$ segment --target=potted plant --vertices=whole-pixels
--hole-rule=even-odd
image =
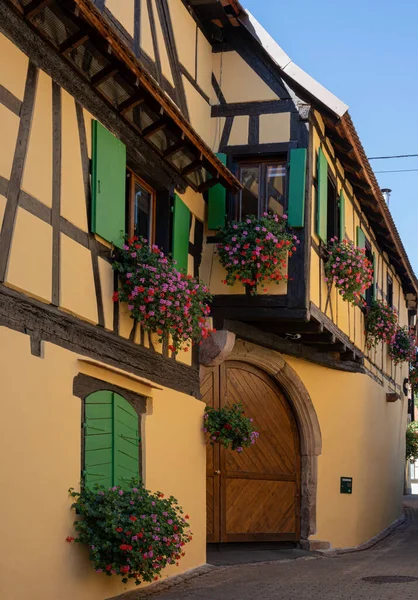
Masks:
[[[292,256],[299,241],[287,228],[286,215],[280,216],[276,214],[265,212],[260,219],[253,215],[249,215],[241,222],[230,222],[217,233],[217,250],[221,264],[226,270],[227,274],[224,283],[231,286],[240,281],[249,289],[251,294],[255,295],[260,284],[271,281],[277,283],[288,278],[288,275],[284,273],[287,267],[287,258]]]
[[[96,484],[93,490],[85,488],[80,492],[75,492],[72,488],[68,491],[75,500],[72,507],[81,518],[74,523],[76,535],[67,537],[67,542],[75,542],[87,546],[93,567],[97,573],[104,573],[108,576],[119,576],[125,584],[131,579],[138,585],[143,581],[150,582],[159,578],[162,570],[168,565],[177,563],[184,554],[184,545],[193,538],[189,532],[188,515],[183,516],[183,512],[174,497],[165,499],[161,492],[152,493],[145,488],[142,482],[132,480],[131,484],[124,489],[118,486],[106,489]]]
[[[175,267],[175,261],[168,257],[155,245],[150,247],[144,238],[133,237],[117,252],[113,262],[113,269],[119,274],[119,290],[113,294],[113,302],[127,302],[132,317],[144,330],[156,333],[161,341],[171,339],[170,350],[176,352],[181,349],[187,350],[189,343],[196,344],[209,335],[210,331],[207,324],[207,319],[210,312],[209,304],[211,297],[205,285],[194,277],[180,273]]]
[[[398,320],[398,316],[396,310],[385,303],[385,302],[377,300],[372,300],[372,302],[366,313],[366,320],[365,324],[366,328],[366,344],[369,349],[377,346],[380,342],[389,343],[396,332]]]
[[[331,282],[335,285],[344,300],[355,305],[365,305],[362,296],[365,292],[373,283],[373,268],[371,263],[365,255],[365,249],[357,247],[349,240],[340,241],[336,238],[332,238],[329,243],[327,260],[325,266],[326,281]]]
[[[205,407],[204,424],[203,432],[207,433],[211,444],[218,443],[222,444],[225,448],[234,450],[240,453],[245,448],[254,445],[260,434],[253,428],[253,419],[245,416],[242,404],[236,403],[231,406],[226,406],[220,409],[215,409],[209,406]]]
[[[409,362],[413,360],[416,353],[416,340],[414,336],[405,325],[404,327],[398,327],[389,344],[388,353],[395,365],[405,362]]]

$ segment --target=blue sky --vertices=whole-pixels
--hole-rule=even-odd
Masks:
[[[418,0],[354,0],[339,4],[332,0],[300,0],[296,2],[283,2],[279,0],[242,0],[243,4],[269,32],[297,64],[346,103],[368,156],[379,156],[403,154],[418,154]],[[392,189],[390,208],[416,274],[418,274],[418,176],[418,172],[376,174],[380,186]],[[375,171],[418,168],[418,158],[370,161]]]

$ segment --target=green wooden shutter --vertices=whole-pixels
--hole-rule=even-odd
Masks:
[[[173,257],[177,262],[176,269],[187,274],[188,262],[189,239],[190,225],[190,211],[177,194],[174,196],[173,219],[173,244],[172,251]]]
[[[108,487],[116,485],[126,486],[132,478],[139,478],[139,443],[138,416],[132,405],[121,396],[110,391],[99,391],[87,396],[85,403],[85,420],[84,427],[85,433],[84,482],[86,487],[92,489],[95,483]]]
[[[139,445],[138,416],[135,410],[128,401],[114,392],[113,397],[113,469],[114,479],[113,484],[126,487],[133,478],[139,478],[139,458],[138,449]]]
[[[217,184],[208,190],[208,229],[212,230],[224,227],[226,216],[226,188],[221,184]],[[226,165],[227,157],[226,153],[217,153],[217,156],[225,166]]]
[[[342,189],[340,192],[339,206],[340,220],[340,227],[339,236],[341,242],[345,237],[345,197]]]
[[[126,146],[97,121],[93,121],[92,132],[92,204],[91,223],[92,231],[120,248],[124,241],[126,202],[125,192],[126,182]]]
[[[289,172],[289,186],[288,211],[288,224],[292,227],[304,227],[305,201],[306,169],[307,152],[305,148],[290,149]]]
[[[96,482],[109,488],[113,483],[113,394],[109,391],[100,391],[92,394],[87,397],[85,402],[84,445],[85,456],[84,457],[84,482],[86,487],[92,488]]]
[[[324,243],[327,243],[327,215],[328,193],[328,164],[325,156],[321,148],[319,148],[318,155],[318,174],[317,178],[318,182],[318,203],[317,226],[317,231],[320,238]]]
[[[366,246],[366,238],[364,233],[361,227],[357,226],[357,246],[364,249]]]
[[[377,299],[377,268],[376,253],[373,252],[373,299]]]

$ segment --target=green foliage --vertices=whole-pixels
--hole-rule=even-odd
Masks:
[[[161,492],[152,493],[144,488],[143,482],[133,479],[127,490],[117,486],[106,489],[97,483],[92,490],[84,488],[81,492],[75,492],[72,488],[68,491],[75,500],[72,507],[81,518],[73,523],[78,537],[68,537],[66,541],[84,544],[88,547],[90,559],[96,572],[122,577],[123,582],[133,579],[137,585],[144,581],[148,582],[158,579],[161,571],[169,564],[176,564],[184,555],[183,546],[193,538],[187,522],[188,516],[183,517],[183,512],[174,497],[166,499]]]
[[[418,458],[418,439],[416,436],[416,432],[418,429],[418,421],[414,421],[409,423],[407,427],[406,434],[406,460],[414,460]]]
[[[414,336],[405,325],[404,327],[398,327],[395,334],[391,339],[388,350],[390,358],[391,358],[395,365],[404,362],[409,362],[413,360],[416,353],[416,340]]]
[[[415,352],[410,364],[410,369],[409,378],[413,392],[414,393],[418,392],[418,352],[415,348]],[[415,396],[416,398],[417,400],[417,396]]]
[[[273,213],[264,213],[262,217],[258,218],[254,215],[248,215],[242,222],[229,222],[216,236],[219,241],[217,248],[221,265],[226,269],[227,274],[224,283],[231,286],[238,282],[250,287],[251,294],[256,295],[258,286],[262,283],[272,281],[278,283],[289,276],[282,273],[287,267],[287,260],[296,250],[296,245],[300,241],[287,228],[286,215],[280,216]]]
[[[373,300],[370,307],[367,312],[366,319],[366,343],[368,348],[376,347],[381,342],[389,343],[393,337],[397,330],[398,316],[396,310],[388,306],[385,302],[377,300]]]
[[[245,416],[242,404],[234,404],[231,406],[226,406],[220,409],[215,409],[211,407],[207,406],[205,410],[204,421],[204,432],[209,434],[211,444],[220,443],[226,448],[230,448],[238,452],[242,452],[244,447],[248,447],[254,444],[259,436],[259,434],[252,425],[253,419]]]
[[[187,343],[199,343],[210,334],[206,319],[210,312],[209,304],[211,297],[205,285],[197,279],[176,270],[175,261],[165,256],[157,246],[149,247],[146,239],[135,237],[126,241],[122,249],[118,250],[112,267],[118,273],[120,282],[119,291],[114,293],[113,300],[127,302],[133,319],[137,321],[144,330],[157,333],[160,337],[160,341],[172,339],[169,350],[175,352],[181,349],[188,350]]]

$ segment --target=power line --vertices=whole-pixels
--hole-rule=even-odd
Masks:
[[[409,172],[418,172],[418,169],[403,169],[401,170],[389,170],[379,171],[375,171],[374,170],[375,174],[380,173],[390,173]]]
[[[405,155],[400,155],[386,156],[368,157],[368,160],[373,160],[388,159],[405,158],[414,157],[418,157],[418,154],[407,154]]]

